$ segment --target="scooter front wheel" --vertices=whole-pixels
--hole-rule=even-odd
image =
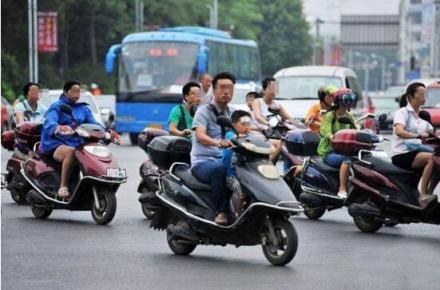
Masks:
[[[306,204],[304,206],[304,213],[308,218],[313,220],[321,218],[325,213],[326,212],[326,208],[320,207],[316,207],[312,208]]]
[[[143,203],[142,205],[141,203],[141,208],[144,215],[147,219],[151,220],[154,216],[154,210],[151,209],[148,203]]]
[[[101,225],[105,225],[111,222],[115,215],[117,206],[117,202],[115,194],[112,192],[107,192],[102,190],[97,192],[99,205],[98,209],[94,199],[92,199],[92,208],[91,213],[93,218],[96,223]]]
[[[284,266],[292,260],[296,254],[298,246],[298,236],[294,226],[287,220],[274,220],[273,225],[274,231],[276,236],[277,244],[270,240],[270,238],[265,241],[262,245],[262,249],[265,256],[268,261],[272,264],[278,266]],[[270,233],[266,233],[265,236],[270,237]]]
[[[191,254],[194,250],[198,244],[192,243],[190,241],[180,240],[173,237],[167,229],[167,241],[168,245],[174,254],[179,255],[187,255]],[[173,222],[174,225],[178,226],[182,226],[184,222],[182,220],[178,219]]]
[[[52,212],[53,209],[51,208],[39,205],[34,204],[31,206],[31,210],[34,216],[39,219],[45,219],[49,217]]]
[[[369,217],[368,217],[357,216],[353,218],[355,224],[360,231],[364,232],[373,233],[377,231],[383,226],[383,222],[379,220]]]

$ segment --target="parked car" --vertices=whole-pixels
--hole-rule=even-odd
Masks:
[[[9,130],[11,127],[11,121],[13,112],[12,107],[8,101],[2,96],[1,99],[1,131],[3,132]]]
[[[431,121],[434,127],[440,127],[440,80],[439,82],[431,84],[426,87],[426,101],[424,106],[423,109],[429,112],[431,116]]]
[[[327,66],[299,66],[281,69],[274,76],[277,80],[279,84],[279,91],[277,99],[295,119],[303,119],[309,107],[318,101],[317,91],[322,86],[333,85],[339,88],[344,87],[352,89],[358,98],[357,107],[354,111],[358,116],[364,112],[363,103],[362,91],[358,81],[357,75],[351,70],[345,67]]]
[[[108,112],[101,112],[97,105],[93,95],[89,92],[81,89],[80,97],[79,101],[88,103],[95,120],[103,125],[105,125],[108,120],[104,119],[103,116],[108,119]],[[43,90],[40,97],[40,101],[49,108],[51,104],[58,100],[61,94],[62,94],[62,90]]]
[[[252,82],[248,83],[238,83],[234,85],[234,93],[233,97],[231,101],[231,105],[236,109],[245,110],[249,110],[249,109],[246,104],[246,97],[247,93],[254,91],[259,93],[262,89],[260,85],[253,83],[255,82]]]

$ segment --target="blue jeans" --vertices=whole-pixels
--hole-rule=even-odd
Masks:
[[[340,167],[343,162],[351,161],[351,157],[345,155],[341,155],[333,152],[331,152],[325,156],[324,161],[324,162],[333,167],[338,168]]]
[[[210,184],[213,195],[213,199],[216,209],[216,214],[226,211],[229,207],[229,202],[231,194],[226,185],[227,167],[223,164],[221,160],[206,160],[195,165],[191,170],[193,175],[200,181],[207,184]]]

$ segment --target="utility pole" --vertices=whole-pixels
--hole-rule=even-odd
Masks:
[[[208,14],[210,15],[209,22],[209,27],[213,29],[218,29],[218,0],[213,0],[213,1],[212,5],[206,5],[206,6],[209,10],[210,13]]]
[[[373,58],[380,59],[382,61],[382,65],[381,82],[381,90],[385,90],[385,77],[386,61],[385,57],[372,53],[371,56]]]
[[[38,83],[38,59],[37,36],[37,0],[28,0],[28,29],[29,51],[29,81]]]
[[[313,64],[316,65],[317,65],[318,59],[318,47],[320,35],[320,24],[324,23],[324,21],[319,18],[316,18],[315,22],[316,28],[316,35],[315,39],[313,43],[314,44],[313,49]]]
[[[144,19],[144,5],[143,0],[135,0],[135,31],[139,32],[142,31],[143,31]]]

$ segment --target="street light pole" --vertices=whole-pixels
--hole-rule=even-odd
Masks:
[[[378,55],[374,53],[372,53],[371,56],[373,58],[380,59],[382,61],[382,65],[381,82],[381,90],[385,90],[385,77],[386,61],[385,57]]]
[[[316,18],[315,22],[316,28],[316,35],[313,48],[313,64],[316,65],[317,65],[318,59],[318,46],[320,35],[320,24],[324,23],[324,21],[319,18]]]
[[[355,56],[361,57],[365,58],[365,64],[364,68],[365,72],[365,81],[364,86],[365,96],[368,96],[369,86],[369,56],[366,54],[361,53],[356,51],[354,54],[355,54]]]
[[[38,61],[37,38],[37,0],[28,0],[28,29],[29,51],[29,81],[32,82],[38,83]]]

